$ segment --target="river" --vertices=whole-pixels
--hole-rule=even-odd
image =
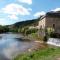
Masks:
[[[2,33],[4,34],[0,34],[0,60],[11,60],[9,59],[13,57],[11,56],[13,56],[26,50],[30,48],[34,45],[34,42],[28,41],[30,42],[26,41],[23,41],[20,39],[19,38],[23,37],[19,34],[6,33]]]

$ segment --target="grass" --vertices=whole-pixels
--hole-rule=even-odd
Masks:
[[[36,33],[31,33],[33,34],[29,34],[31,35],[33,39],[42,41],[43,39],[43,37],[42,36],[38,36],[38,34]]]
[[[58,60],[56,59],[60,58],[60,48],[56,47],[52,48],[54,47],[50,48],[47,48],[41,49],[37,51],[35,51],[31,53],[26,53],[19,55],[13,59],[16,60]]]

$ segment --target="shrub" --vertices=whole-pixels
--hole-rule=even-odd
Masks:
[[[51,32],[50,37],[55,38],[60,38],[60,34],[56,33],[52,33]]]
[[[26,34],[36,33],[38,30],[34,28],[35,29],[28,29],[26,30]]]
[[[43,41],[46,42],[47,42],[48,38],[47,36],[44,36]]]

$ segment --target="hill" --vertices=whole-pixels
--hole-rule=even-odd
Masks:
[[[37,26],[38,24],[39,18],[37,19],[29,20],[18,22],[12,25],[14,27],[19,27],[30,26]]]

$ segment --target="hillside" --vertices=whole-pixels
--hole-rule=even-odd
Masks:
[[[38,25],[39,18],[37,19],[29,20],[18,22],[12,25],[15,27],[20,27],[29,26],[33,26],[34,24],[34,26]]]

